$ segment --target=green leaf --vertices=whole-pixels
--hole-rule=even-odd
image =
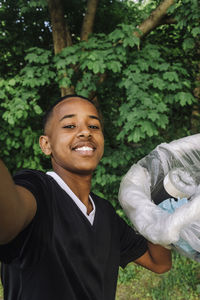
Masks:
[[[38,57],[35,53],[30,53],[26,55],[25,60],[28,60],[29,62],[33,62],[37,61]]]
[[[180,84],[175,83],[171,83],[167,85],[167,90],[172,91],[178,90],[180,88]]]
[[[133,47],[136,45],[138,45],[138,40],[140,39],[135,39],[134,36],[130,36],[132,37],[127,37],[123,39],[123,46],[126,47],[128,46]]]
[[[193,38],[189,38],[185,39],[182,45],[182,46],[184,50],[185,51],[193,49],[195,45],[195,42]]]
[[[138,64],[141,70],[144,71],[148,71],[149,70],[149,66],[145,60],[141,59],[139,59],[138,62]]]
[[[110,69],[115,73],[122,71],[121,70],[121,66],[122,66],[120,62],[115,61],[111,61],[110,63],[109,61],[108,67],[109,65],[109,69]]]
[[[128,137],[128,141],[130,142],[131,141],[138,143],[136,142],[140,141],[140,139],[144,137],[144,135],[141,131],[141,128],[140,127],[137,127],[133,130],[132,135],[131,133]]]
[[[91,53],[90,55],[89,53],[88,59],[94,62],[97,60],[97,55],[95,53]]]
[[[193,36],[194,37],[198,36],[200,33],[200,27],[199,26],[194,28],[193,28],[191,32]]]
[[[159,114],[157,112],[153,111],[151,112],[149,112],[148,117],[148,118],[154,122],[155,121],[159,118]]]
[[[120,39],[123,39],[124,37],[124,32],[122,30],[118,29],[115,30],[109,34],[108,38],[112,41],[116,41]]]
[[[59,81],[59,86],[62,87],[69,87],[71,83],[71,82],[70,78],[66,77],[64,77],[60,80]]]
[[[138,83],[143,82],[143,78],[141,73],[136,73],[132,74],[132,79],[133,83],[137,83],[138,85]]]
[[[10,81],[9,79],[9,85],[14,86],[16,82],[16,80],[15,79],[11,79]]]
[[[165,71],[169,69],[170,65],[169,63],[162,63],[161,65],[160,63],[159,70],[161,71]]]
[[[156,77],[156,78],[153,79],[153,85],[154,87],[159,89],[162,90],[163,90],[165,86],[165,82],[161,79]]]
[[[91,61],[89,61],[87,65],[87,66],[89,70],[93,70],[93,62]]]
[[[175,100],[180,103],[181,106],[185,106],[187,104],[192,104],[195,100],[195,99],[191,93],[185,92],[179,92],[179,93],[175,95]]]
[[[35,105],[33,106],[35,113],[36,111],[36,114],[40,115],[42,112],[42,110],[39,105]]]
[[[150,137],[157,133],[157,131],[154,124],[152,122],[143,120],[141,123],[141,128],[142,132],[146,132],[149,137],[150,135]]]
[[[64,59],[59,59],[58,61],[57,59],[56,66],[58,70],[61,69],[65,68],[66,64],[66,60]]]
[[[30,133],[26,135],[25,138],[25,147],[30,148],[28,147],[32,146],[33,142],[33,138],[31,134]]]
[[[172,71],[173,72],[165,72],[163,76],[163,78],[170,81],[170,82],[175,81],[179,82],[177,81],[179,81],[179,77],[178,77],[177,73]]]
[[[96,74],[100,71],[100,67],[99,62],[93,62],[93,72]]]
[[[148,54],[151,58],[158,59],[160,56],[160,52],[158,50],[154,49],[149,49]]]
[[[167,111],[167,107],[165,103],[164,102],[160,102],[156,104],[156,110],[159,112],[166,112]]]

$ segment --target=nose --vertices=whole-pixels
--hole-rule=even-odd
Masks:
[[[78,133],[78,137],[83,138],[90,138],[91,137],[91,133],[89,128],[86,126],[82,126],[79,131]]]

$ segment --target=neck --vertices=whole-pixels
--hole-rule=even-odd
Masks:
[[[72,173],[64,169],[58,168],[54,166],[53,167],[54,172],[56,172],[69,187],[73,192],[82,202],[86,207],[87,209],[88,215],[92,210],[92,205],[89,199],[89,196],[91,188],[91,184],[92,174],[87,175],[83,174]]]

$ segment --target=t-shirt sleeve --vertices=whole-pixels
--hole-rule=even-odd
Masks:
[[[139,234],[131,227],[121,218],[119,216],[120,236],[120,265],[123,269],[130,262],[131,262],[142,256],[147,250],[147,241],[144,237]]]
[[[49,223],[45,224],[44,219],[48,217],[49,213],[45,195],[48,190],[47,182],[45,180],[45,174],[41,172],[37,171],[28,170],[24,170],[17,173],[13,178],[16,185],[22,186],[29,190],[34,196],[36,200],[37,204],[37,211],[35,216],[29,225],[21,232],[10,242],[4,245],[0,245],[0,261],[7,263],[11,263],[14,259],[19,258],[26,264],[29,254],[28,253],[28,249],[37,249],[31,259],[34,263],[34,259],[40,255],[38,252],[40,248],[40,244],[45,234],[45,233],[49,231]],[[45,209],[45,217],[41,218],[42,213]]]

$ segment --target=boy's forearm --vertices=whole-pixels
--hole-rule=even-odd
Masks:
[[[20,198],[15,185],[10,174],[8,170],[2,161],[1,159],[0,161],[0,243],[2,243],[6,240],[9,235],[10,237],[10,233],[13,229],[12,228],[17,225],[18,220],[17,217],[19,215],[20,207]]]
[[[167,265],[169,270],[170,269],[172,264],[171,251],[172,250],[167,249],[162,246],[153,244],[150,242],[148,242],[148,247],[149,253],[151,257],[155,264],[160,266],[161,270],[163,265],[163,270],[166,271],[167,271],[166,268]],[[162,269],[161,272],[162,274]]]
[[[12,178],[8,170],[2,161],[0,159],[0,244],[5,244],[11,240],[31,222],[35,215],[37,207],[36,200],[31,192],[25,188],[20,186],[16,186],[12,179]]]
[[[11,200],[16,197],[16,188],[11,176],[8,170],[2,161],[1,159],[0,161],[0,203],[1,209],[0,214],[2,214],[3,205],[4,207],[8,206],[10,201]]]

